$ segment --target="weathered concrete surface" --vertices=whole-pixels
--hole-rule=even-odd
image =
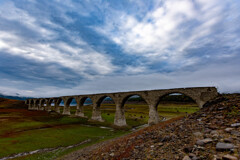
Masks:
[[[126,126],[127,125],[125,117],[124,107],[123,106],[122,108],[120,103],[117,103],[116,106],[116,111],[114,120],[114,124],[117,126]]]
[[[105,93],[82,95],[67,96],[47,98],[30,99],[25,102],[29,104],[29,110],[37,110],[42,108],[43,104],[46,104],[45,110],[51,111],[51,103],[54,102],[54,110],[60,113],[59,106],[62,99],[64,102],[64,108],[62,114],[66,115],[70,115],[70,104],[73,99],[75,99],[77,103],[76,111],[75,115],[79,116],[84,117],[83,108],[83,103],[87,98],[91,98],[93,105],[92,115],[91,120],[103,121],[101,115],[100,106],[105,97],[110,97],[115,102],[116,106],[116,112],[114,122],[115,125],[119,126],[123,126],[127,125],[124,112],[124,105],[128,98],[134,95],[138,95],[142,97],[146,102],[149,106],[149,117],[148,124],[157,124],[160,120],[157,110],[157,105],[158,107],[159,102],[163,96],[173,93],[180,93],[190,97],[197,103],[200,108],[208,101],[214,98],[218,95],[217,89],[214,87],[195,87],[193,88],[179,88],[173,89],[155,90],[135,91],[127,92]]]

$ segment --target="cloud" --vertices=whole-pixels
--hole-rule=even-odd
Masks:
[[[42,63],[48,65],[52,63],[55,63],[72,70],[77,74],[85,78],[92,78],[95,76],[104,75],[112,73],[116,68],[112,63],[110,57],[98,52],[93,49],[78,36],[75,35],[65,28],[64,28],[58,24],[51,22],[49,18],[37,19],[24,10],[18,8],[12,3],[6,3],[0,7],[1,15],[0,17],[11,22],[5,22],[7,23],[16,22],[24,26],[25,30],[29,30],[39,36],[36,38],[32,38],[26,37],[20,34],[24,31],[22,30],[17,30],[15,27],[14,30],[9,29],[0,31],[0,52],[2,52],[18,56],[21,56],[27,59]],[[69,38],[68,41],[63,41],[59,40],[61,34],[65,35]],[[47,24],[52,27],[42,27]],[[4,16],[7,12],[9,16]],[[58,29],[60,32],[54,31]]]
[[[85,81],[79,85],[62,88],[51,86],[46,85],[39,87],[33,86],[30,91],[22,88],[16,89],[13,84],[18,84],[26,87],[26,82],[12,81],[5,81],[0,80],[0,82],[5,84],[6,87],[0,86],[0,90],[5,92],[5,94],[18,93],[25,96],[47,97],[56,96],[73,95],[77,95],[99,93],[104,93],[126,91],[145,90],[158,89],[181,88],[185,87],[216,86],[219,92],[229,93],[235,92],[239,92],[240,88],[240,82],[235,80],[240,79],[240,72],[238,68],[238,61],[233,61],[230,65],[230,63],[219,65],[214,64],[210,64],[206,66],[201,67],[198,71],[179,71],[167,73],[148,73],[129,75],[125,75],[107,76],[96,79]]]
[[[240,4],[237,0],[220,1],[216,0],[198,0],[194,1],[188,0],[172,0],[162,1],[158,0],[146,1],[87,1],[76,1],[68,0],[63,2],[58,0],[50,1],[39,1],[25,0],[20,3],[16,1],[2,1],[0,7],[0,92],[30,96],[53,96],[105,92],[112,92],[148,89],[201,86],[211,85],[218,86],[221,92],[234,92],[239,91],[239,72],[240,30],[240,14],[239,10]]]
[[[178,68],[192,65],[196,65],[201,62],[200,58],[188,56],[188,50],[195,48],[201,48],[209,44],[214,43],[217,41],[225,39],[226,35],[225,30],[227,30],[230,25],[225,27],[219,28],[219,25],[228,18],[226,14],[230,14],[232,12],[225,6],[232,6],[234,5],[228,2],[210,1],[200,0],[195,2],[188,0],[184,0],[180,1],[176,0],[168,0],[168,1],[155,2],[156,7],[151,10],[140,19],[137,16],[137,14],[129,14],[125,12],[113,11],[112,16],[106,18],[105,25],[96,27],[95,30],[108,37],[113,41],[121,46],[126,53],[133,55],[138,55],[147,60],[149,65],[156,63],[167,61],[170,68],[174,66]],[[237,34],[232,30],[227,34],[233,36]],[[234,26],[238,25],[233,22],[227,22]],[[220,45],[229,46],[225,42]],[[221,31],[216,31],[217,28]],[[218,48],[222,46],[217,46]]]

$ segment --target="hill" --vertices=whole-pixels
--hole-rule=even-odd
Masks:
[[[240,158],[240,95],[226,95],[223,97],[219,97],[213,101],[205,105],[202,109],[195,113],[181,118],[173,119],[157,125],[146,128],[126,136],[94,146],[91,146],[81,150],[72,153],[62,158],[65,159],[81,159],[128,159],[168,159],[190,160],[207,159],[216,160],[221,159],[236,160]]]
[[[27,108],[27,106],[24,101],[18,100],[8,99],[4,98],[0,98],[0,108]]]
[[[25,97],[15,96],[5,95],[0,93],[0,98],[10,99],[19,100],[24,100],[32,98],[33,97]]]

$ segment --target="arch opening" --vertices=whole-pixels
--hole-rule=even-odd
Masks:
[[[35,109],[38,110],[40,106],[40,100],[38,99],[36,100],[35,101]]]
[[[111,125],[114,121],[114,120],[116,108],[114,100],[110,97],[108,96],[104,96],[100,98],[97,102],[97,107],[100,107],[102,119],[106,122],[109,122]]]
[[[50,106],[53,107],[55,106],[55,100],[54,99],[50,99]]]
[[[182,116],[193,113],[199,110],[199,108],[195,100],[189,96],[183,93],[177,92],[173,92],[175,93],[168,93],[160,97],[155,107],[160,117],[160,120],[166,120],[177,117]]]
[[[67,104],[70,108],[70,114],[72,115],[73,114],[74,115],[76,113],[77,103],[76,99],[72,97],[73,98],[69,98],[67,102]]]
[[[47,100],[43,100],[43,106],[46,107],[47,105]]]
[[[45,100],[44,99],[40,99],[39,106],[39,110],[44,110],[44,104]]]
[[[56,104],[58,108],[59,112],[59,113],[63,113],[64,107],[64,102],[62,98],[58,98],[56,101]]]
[[[32,100],[30,102],[32,106],[34,104],[34,100]]]
[[[89,117],[87,118],[91,118],[92,114],[93,106],[93,102],[91,98],[87,97],[82,97],[84,98],[81,98],[80,102],[80,106],[83,106],[83,110],[84,116]]]
[[[145,100],[145,99],[140,96],[140,95],[134,94],[136,95],[129,95],[124,98],[121,104],[121,108],[123,108],[125,112],[125,116],[126,122],[128,126],[135,127],[143,125],[148,123],[149,113],[149,109],[148,105]]]

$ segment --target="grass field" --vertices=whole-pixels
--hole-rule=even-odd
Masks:
[[[30,155],[30,156],[19,158],[17,159],[51,159],[60,156],[69,152],[94,143],[128,133],[129,133],[128,129],[147,123],[148,119],[148,106],[144,104],[125,104],[125,113],[127,124],[130,126],[125,128],[125,130],[114,128],[103,128],[100,126],[113,127],[115,112],[115,104],[104,104],[101,106],[102,116],[105,122],[99,122],[89,121],[87,118],[83,118],[71,116],[64,116],[56,114],[50,114],[44,111],[29,111],[25,109],[9,109],[5,108],[0,110],[0,158],[13,154],[45,148],[55,148],[61,146],[67,146],[79,143],[87,139],[91,139],[91,142],[72,149],[62,150],[57,150],[53,152]],[[158,108],[159,115],[163,116],[168,119],[184,115],[187,113],[192,113],[198,110],[196,104],[160,104]],[[84,111],[85,115],[90,118],[92,107],[90,106],[85,106]],[[71,107],[71,113],[75,114],[75,107]]]
[[[147,104],[126,104],[125,107],[125,115],[127,123],[130,127],[134,127],[145,124],[148,122],[149,114],[149,109]],[[158,105],[158,111],[160,118],[164,117],[167,119],[173,118],[184,115],[193,113],[199,110],[198,106],[193,103],[189,103],[191,104],[162,104]],[[105,104],[101,106],[102,119],[103,118],[104,119],[106,123],[111,124],[114,122],[115,110],[115,105],[113,104]],[[90,118],[91,117],[91,113],[92,107],[90,106],[86,106],[84,112],[85,115]]]

